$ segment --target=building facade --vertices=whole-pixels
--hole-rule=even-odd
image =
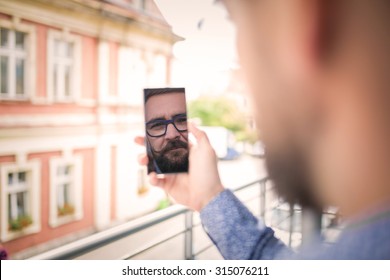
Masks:
[[[134,135],[143,134],[143,87],[169,86],[172,57],[172,46],[178,40],[152,0],[112,0],[108,1],[88,0],[56,0],[14,1],[0,0],[0,241],[13,258],[25,258],[118,223],[154,210],[165,194],[157,189],[149,189],[145,186],[144,171],[137,165],[137,154],[144,150],[133,143]]]

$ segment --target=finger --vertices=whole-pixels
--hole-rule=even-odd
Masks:
[[[189,122],[189,130],[194,136],[197,142],[199,142],[205,140],[209,141],[208,140],[207,136],[205,132],[197,128],[195,124],[191,122]]]
[[[137,136],[134,138],[134,142],[140,145],[143,145],[144,147],[145,143],[145,137],[143,136]]]
[[[161,188],[165,188],[164,187],[165,178],[158,177],[156,173],[155,172],[151,172],[149,175],[149,180],[150,184]]]
[[[141,165],[147,165],[148,163],[148,157],[146,153],[142,154],[139,154],[138,157],[138,163]]]

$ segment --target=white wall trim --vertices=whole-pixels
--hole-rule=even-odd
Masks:
[[[46,137],[22,138],[14,138],[6,139],[8,138],[0,139],[0,156],[5,155],[16,155],[20,153],[24,153],[26,154],[43,152],[52,151],[62,151],[68,149],[95,148],[97,144],[97,140],[96,135],[88,135],[84,136],[78,136],[68,137],[58,136],[54,136],[50,138]]]
[[[52,126],[75,125],[89,125],[94,124],[96,120],[96,116],[93,114],[74,114],[69,113],[65,114],[20,114],[0,115],[0,126],[10,127],[25,126]]]
[[[94,192],[95,196],[94,205],[94,212],[95,226],[99,229],[103,229],[109,226],[111,219],[111,214],[110,212],[111,206],[111,151],[112,143],[109,138],[103,135],[99,137],[99,140],[96,149],[95,172],[95,188]]]
[[[109,94],[110,75],[109,68],[110,64],[109,59],[110,58],[109,53],[109,46],[108,42],[101,40],[99,40],[98,45],[98,101],[100,104],[105,103],[108,98]]]

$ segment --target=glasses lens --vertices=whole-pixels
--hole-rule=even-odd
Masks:
[[[147,128],[148,133],[152,136],[160,136],[164,134],[165,133],[166,125],[164,122],[152,122],[154,123],[147,124],[146,128]]]
[[[183,131],[187,130],[187,117],[185,116],[177,116],[179,117],[175,118],[174,123],[176,127],[179,131]]]

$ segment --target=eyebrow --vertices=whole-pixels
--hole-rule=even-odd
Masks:
[[[147,122],[147,123],[151,123],[159,121],[163,121],[168,120],[164,117],[157,117],[155,118],[154,118]],[[185,112],[181,113],[180,113],[173,115],[170,119],[176,118],[175,117],[183,115],[185,116],[188,114]]]

